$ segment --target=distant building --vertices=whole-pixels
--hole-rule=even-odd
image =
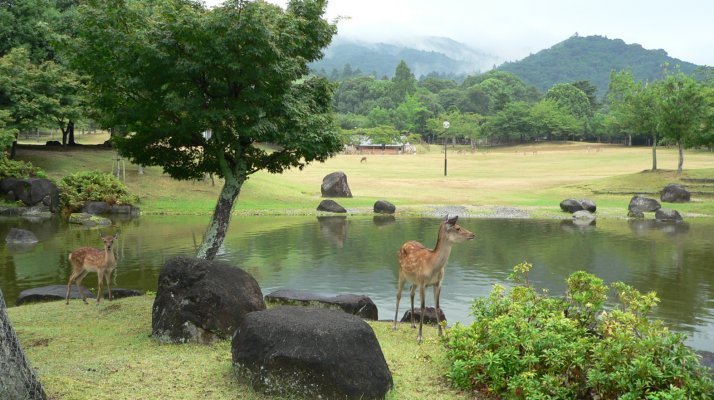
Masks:
[[[416,147],[408,143],[377,144],[372,142],[370,138],[366,138],[362,137],[360,141],[354,148],[356,148],[356,152],[360,154],[412,154],[416,152]]]

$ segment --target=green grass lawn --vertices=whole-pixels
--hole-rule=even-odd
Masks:
[[[438,145],[421,149],[418,155],[393,155],[367,154],[367,163],[359,162],[364,155],[338,155],[323,163],[312,164],[303,170],[294,170],[278,175],[261,172],[252,175],[243,188],[235,208],[236,213],[313,213],[320,200],[320,185],[323,177],[332,171],[345,171],[354,197],[338,201],[348,209],[369,211],[376,200],[385,199],[395,204],[400,212],[420,212],[430,205],[462,205],[476,209],[495,205],[529,207],[535,216],[559,213],[559,201],[570,197],[594,199],[602,216],[624,216],[632,192],[657,193],[668,183],[677,182],[696,190],[693,183],[680,181],[686,177],[714,178],[714,152],[686,151],[685,156],[685,170],[682,177],[673,172],[677,162],[677,149],[659,148],[658,155],[660,171],[654,173],[646,171],[651,165],[651,148],[566,142],[558,144],[549,143],[491,149],[474,153],[450,148],[448,155],[448,177],[443,175],[443,153]],[[166,175],[157,167],[146,168],[146,175],[138,175],[138,166],[126,163],[126,182],[132,192],[140,197],[142,211],[146,213],[207,214],[212,212],[222,181],[176,181]],[[44,150],[20,148],[17,158],[30,161],[46,170],[51,178],[58,179],[75,171],[91,169],[112,172],[114,150],[95,148]],[[691,203],[670,206],[691,215],[714,216],[714,196],[695,195]],[[714,193],[714,184],[704,190]]]
[[[41,381],[50,398],[63,400],[106,399],[110,400],[131,399],[217,399],[272,399],[237,381],[233,375],[230,340],[208,345],[186,344],[161,344],[150,337],[153,296],[142,296],[108,302],[84,304],[78,300],[66,305],[62,301],[9,308],[8,312],[33,368],[37,369]],[[425,326],[425,340],[420,346],[416,342],[416,331],[407,324],[400,324],[398,331],[392,331],[390,322],[371,322],[393,376],[394,388],[387,399],[463,399],[468,395],[450,388],[445,378],[446,362],[435,328]]]

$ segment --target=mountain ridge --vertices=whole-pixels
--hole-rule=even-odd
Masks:
[[[671,57],[662,49],[646,49],[638,43],[627,44],[621,39],[610,39],[601,35],[581,36],[577,34],[517,61],[503,62],[502,58],[451,39],[440,37],[429,37],[413,38],[408,41],[385,43],[378,43],[338,37],[325,51],[325,58],[311,64],[312,72],[338,80],[357,75],[373,75],[379,78],[393,76],[397,64],[403,59],[417,78],[432,74],[459,80],[467,75],[473,75],[495,69],[513,73],[526,83],[535,86],[543,93],[557,83],[587,80],[597,87],[599,96],[603,96],[607,90],[610,72],[614,70],[631,69],[636,80],[653,81],[661,76],[663,65],[678,66],[683,73],[692,74],[699,66],[695,64]]]
[[[611,39],[600,35],[584,36],[574,36],[515,62],[505,62],[496,69],[512,73],[527,83],[535,86],[544,92],[557,83],[587,80],[598,88],[598,95],[602,96],[607,90],[610,72],[631,68],[635,80],[651,81],[660,77],[665,64],[679,67],[682,72],[692,74],[699,66],[695,64],[671,57],[662,49],[646,49],[638,43],[627,44],[621,39]]]

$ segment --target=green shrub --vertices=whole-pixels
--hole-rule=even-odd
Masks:
[[[0,157],[0,180],[9,177],[14,177],[20,179],[32,178],[36,177],[41,178],[45,178],[46,176],[43,170],[37,167],[34,167],[30,162],[18,161]]]
[[[477,389],[506,398],[527,399],[707,399],[714,390],[714,382],[705,367],[701,366],[694,351],[683,344],[683,336],[671,333],[660,321],[650,321],[646,315],[659,301],[654,293],[643,294],[623,283],[612,284],[618,304],[616,309],[605,311],[604,307],[609,289],[598,277],[581,271],[573,273],[567,280],[567,292],[564,298],[550,297],[546,291],[538,291],[532,288],[526,276],[532,265],[523,263],[516,266],[511,277],[519,284],[508,293],[503,286],[496,285],[488,297],[475,300],[471,308],[475,321],[469,326],[457,325],[450,329],[444,339],[450,364],[448,377],[453,384],[463,389]]]
[[[81,172],[66,176],[60,181],[59,185],[61,201],[63,208],[69,211],[75,211],[80,210],[85,202],[92,201],[102,201],[112,204],[136,204],[138,201],[138,197],[129,193],[125,185],[115,177],[109,174],[93,171]]]

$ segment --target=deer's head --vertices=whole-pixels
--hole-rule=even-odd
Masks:
[[[458,243],[474,239],[476,234],[464,228],[457,224],[458,215],[450,218],[447,214],[444,221],[441,226],[442,232],[446,235],[445,237],[451,242]]]
[[[116,232],[114,235],[110,236],[106,236],[100,233],[100,238],[103,242],[105,247],[107,250],[111,250],[114,241],[118,238],[120,232]]]

